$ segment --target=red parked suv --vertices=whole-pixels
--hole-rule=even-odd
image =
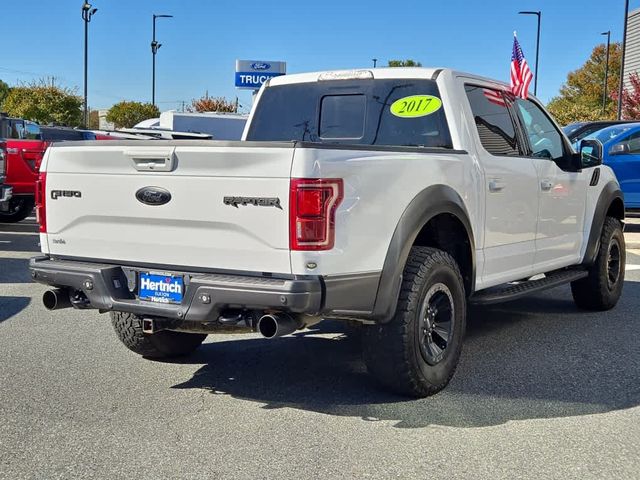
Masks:
[[[96,135],[91,132],[62,127],[42,127],[36,124],[22,119],[12,118],[0,113],[0,142],[0,146],[5,157],[5,190],[12,189],[10,199],[6,193],[4,199],[0,190],[0,223],[9,223],[21,221],[32,213],[35,202],[35,189],[40,163],[49,144],[55,141],[78,140],[96,140]]]

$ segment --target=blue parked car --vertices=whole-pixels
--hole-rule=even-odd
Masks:
[[[640,209],[640,123],[631,123],[611,126],[598,131],[583,139],[598,139],[603,145],[603,163],[612,168],[621,186],[626,208],[631,209]]]

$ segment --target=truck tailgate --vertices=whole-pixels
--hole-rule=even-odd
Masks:
[[[290,273],[288,210],[290,174],[294,148],[290,143],[252,145],[248,142],[207,142],[179,141],[137,142],[112,142],[108,145],[80,143],[70,146],[54,146],[42,166],[46,170],[47,230],[46,239],[49,254],[149,265],[157,268],[190,267],[257,272]],[[166,194],[157,195],[160,188],[171,195],[168,203]]]

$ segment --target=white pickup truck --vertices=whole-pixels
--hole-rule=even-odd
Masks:
[[[622,293],[625,260],[623,195],[611,170],[601,164],[602,146],[596,141],[584,142],[578,154],[537,100],[514,98],[503,83],[445,69],[400,68],[297,74],[272,79],[260,90],[241,142],[191,141],[115,142],[58,144],[49,149],[41,165],[37,204],[42,255],[31,260],[30,269],[34,280],[55,287],[43,295],[46,308],[91,308],[110,313],[117,335],[128,348],[148,358],[184,355],[198,347],[209,332],[252,329],[271,339],[328,318],[364,322],[364,357],[369,371],[390,389],[411,396],[426,396],[441,390],[453,376],[461,351],[468,303],[495,303],[570,282],[576,305],[583,309],[604,310],[614,307]]]

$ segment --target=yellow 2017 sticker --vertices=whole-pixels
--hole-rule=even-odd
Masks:
[[[403,118],[415,118],[429,115],[434,113],[442,107],[442,100],[436,97],[429,95],[412,95],[396,100],[390,107],[391,113],[395,116]]]

